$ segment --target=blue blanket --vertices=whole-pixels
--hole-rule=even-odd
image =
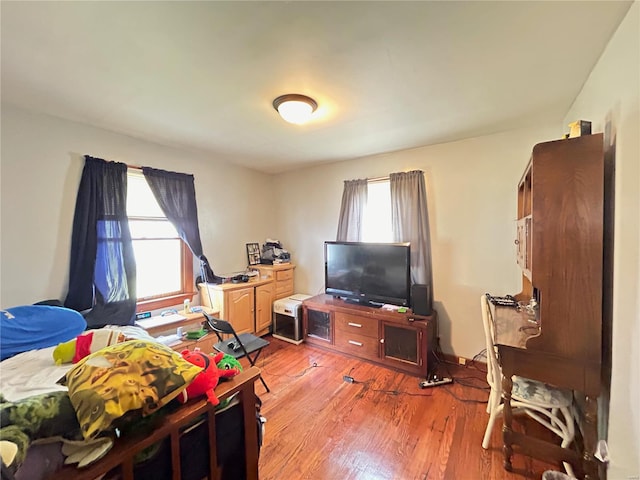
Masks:
[[[67,308],[41,305],[16,306],[5,310],[0,310],[0,361],[26,351],[54,346],[60,343],[68,341],[74,338],[86,329],[86,321],[79,312]]]

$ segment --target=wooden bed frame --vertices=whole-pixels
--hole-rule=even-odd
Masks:
[[[178,410],[166,416],[158,427],[149,435],[135,435],[118,439],[110,452],[103,458],[81,470],[75,466],[66,466],[55,472],[51,479],[93,480],[118,466],[121,467],[123,480],[134,480],[134,456],[147,447],[169,436],[171,441],[172,480],[181,480],[179,440],[180,436],[180,429],[200,415],[207,414],[210,452],[209,479],[220,480],[220,471],[217,465],[215,442],[215,408],[204,399],[197,399],[186,404]],[[218,399],[223,400],[236,393],[242,407],[244,423],[245,452],[247,480],[258,480],[258,437],[256,419],[254,383],[260,376],[260,370],[256,367],[251,367],[230,380],[219,384],[215,389]]]

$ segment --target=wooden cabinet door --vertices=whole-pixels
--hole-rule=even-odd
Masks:
[[[328,345],[334,345],[333,334],[334,329],[333,324],[333,314],[330,310],[319,307],[309,305],[308,307],[303,307],[303,326],[305,342],[313,344]]]
[[[532,215],[525,216],[517,221],[517,238],[516,242],[517,248],[517,262],[526,277],[531,281],[532,249],[531,233],[532,229]]]
[[[417,374],[422,373],[426,355],[426,345],[423,338],[424,336],[422,330],[416,327],[383,321],[381,328],[381,339],[383,360],[385,364]]]
[[[225,319],[232,324],[237,334],[254,332],[254,287],[250,287],[234,290],[226,291],[225,308],[229,318]]]
[[[521,269],[525,269],[525,257],[526,245],[525,228],[524,219],[519,219],[517,222],[516,247],[517,255],[517,263]]]
[[[272,283],[258,286],[255,289],[255,330],[258,335],[267,334],[271,324],[274,289],[274,284]]]

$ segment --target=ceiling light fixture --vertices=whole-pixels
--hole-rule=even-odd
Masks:
[[[277,97],[273,102],[273,106],[285,121],[296,124],[303,124],[310,120],[311,116],[318,106],[315,100],[307,96],[298,94],[288,94]]]

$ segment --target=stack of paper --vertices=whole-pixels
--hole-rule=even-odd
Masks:
[[[381,309],[391,311],[397,311],[400,307],[396,305],[388,304],[384,304],[381,308]]]
[[[181,321],[187,318],[178,314],[169,314],[171,315],[159,316],[154,316],[149,318],[136,321],[136,325],[140,327],[145,329],[149,329],[162,326]]]
[[[182,338],[176,334],[171,334],[173,335],[161,336],[154,338],[157,342],[170,347],[179,344],[182,340]]]

